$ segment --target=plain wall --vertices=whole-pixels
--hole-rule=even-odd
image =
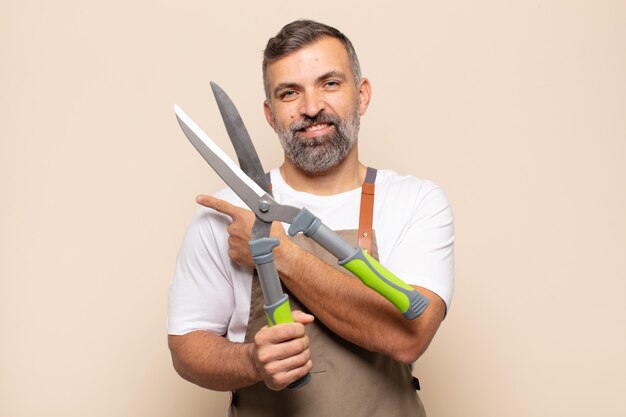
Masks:
[[[195,194],[215,192],[224,185],[184,138],[172,113],[177,102],[233,156],[207,82],[216,80],[238,105],[266,168],[279,165],[283,154],[262,113],[261,52],[268,38],[293,19],[307,17],[337,26],[351,38],[373,87],[373,103],[362,121],[361,156],[365,164],[433,180],[445,189],[456,213],[456,291],[451,311],[427,353],[418,362],[416,372],[422,383],[421,395],[431,416],[488,417],[625,416],[626,276],[626,3],[622,1],[508,1],[379,2],[322,0],[316,2],[100,1],[61,0],[56,2],[0,0],[0,416],[224,416],[229,394],[205,391],[177,377],[171,365],[166,340],[167,291],[179,245],[196,206]]]

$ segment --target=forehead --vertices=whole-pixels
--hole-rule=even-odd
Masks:
[[[349,55],[342,42],[335,38],[325,37],[315,42],[306,46],[268,65],[266,71],[268,86],[271,88],[276,85],[285,83],[304,84],[314,81],[319,77],[330,72],[337,72],[345,74],[346,78],[352,78]]]

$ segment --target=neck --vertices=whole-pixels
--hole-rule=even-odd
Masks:
[[[287,160],[280,166],[280,172],[284,180],[289,186],[298,191],[305,192],[317,195],[332,195],[352,190],[361,186],[365,178],[367,168],[358,159],[358,153],[356,145],[341,163],[327,171],[317,174],[308,173],[301,170]]]

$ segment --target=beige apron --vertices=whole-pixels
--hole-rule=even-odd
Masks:
[[[233,392],[230,411],[232,417],[285,417],[289,416],[306,417],[422,417],[426,415],[416,391],[416,387],[409,367],[384,355],[368,351],[339,337],[317,319],[311,324],[306,326],[313,363],[312,378],[308,384],[298,389],[286,389],[277,392],[268,389],[263,382]],[[264,299],[256,271],[253,276],[250,315],[244,342],[253,342],[254,336],[266,323],[263,307]],[[337,263],[336,259],[316,243],[302,235],[297,235],[293,239],[299,246],[346,273]],[[357,230],[344,230],[336,232],[345,240],[356,246],[359,239]],[[378,260],[375,234],[370,231],[367,236],[372,238],[370,254]],[[293,295],[289,293],[292,308],[309,312]],[[373,206],[373,199],[362,199],[362,204]]]

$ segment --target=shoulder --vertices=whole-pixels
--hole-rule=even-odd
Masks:
[[[439,188],[433,181],[425,179],[421,179],[411,175],[401,175],[392,170],[384,169],[380,169],[377,171],[376,182],[376,186],[386,187],[395,191],[410,190],[417,193],[427,193],[434,189]]]
[[[424,209],[432,203],[436,203],[440,206],[447,207],[449,206],[444,190],[431,180],[417,178],[411,175],[400,175],[391,170],[382,169],[378,171],[376,179],[376,194],[385,205],[389,204],[396,207],[405,207],[413,209]]]
[[[416,285],[433,291],[441,297],[449,308],[452,299],[454,276],[454,258],[453,253],[454,231],[452,212],[445,194],[441,187],[431,181],[408,176],[402,176],[392,171],[382,170],[376,182],[376,201],[380,206],[376,230],[379,243],[379,253],[383,264],[411,285]]]

